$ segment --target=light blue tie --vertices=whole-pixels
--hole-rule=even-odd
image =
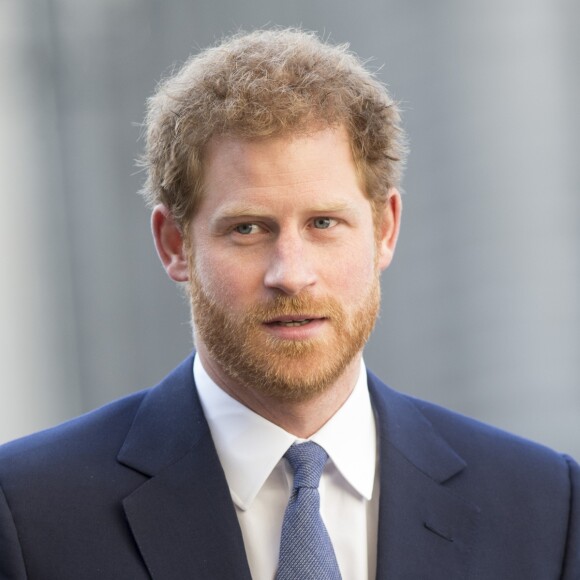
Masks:
[[[320,498],[318,488],[322,472],[328,456],[322,447],[313,442],[292,445],[285,455],[294,472],[294,481],[293,490],[285,512],[282,528],[278,568],[275,580],[341,580],[341,575],[331,541],[320,514]]]

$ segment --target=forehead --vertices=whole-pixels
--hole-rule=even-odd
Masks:
[[[248,189],[299,187],[307,189],[309,185],[316,189],[317,183],[321,186],[325,184],[336,189],[359,188],[358,176],[347,131],[342,128],[320,130],[304,135],[289,135],[274,137],[249,139],[232,136],[220,136],[212,138],[208,145],[204,159],[204,179],[207,196],[225,188]]]

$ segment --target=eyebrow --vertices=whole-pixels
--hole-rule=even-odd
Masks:
[[[230,206],[226,206],[216,219],[217,222],[241,218],[249,218],[268,217],[272,214],[268,209],[262,206],[249,204],[239,205],[233,204]],[[307,212],[322,215],[336,213],[352,209],[353,206],[347,202],[338,202],[336,203],[313,205],[307,208]]]

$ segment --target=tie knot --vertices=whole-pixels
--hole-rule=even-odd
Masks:
[[[284,455],[289,462],[294,472],[294,490],[303,487],[318,488],[323,469],[329,456],[324,449],[312,441],[298,444],[293,444]]]

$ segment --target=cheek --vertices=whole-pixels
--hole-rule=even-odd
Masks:
[[[342,294],[346,300],[357,302],[360,297],[366,295],[367,290],[376,278],[375,251],[374,244],[361,244],[357,246],[351,245],[348,250],[344,251],[338,259],[327,260],[326,272],[324,276],[328,286],[339,296]]]
[[[239,256],[232,258],[222,252],[215,255],[204,253],[195,257],[195,266],[199,282],[204,291],[221,305],[226,305],[230,308],[249,306],[255,302],[256,297],[261,295],[262,284],[258,265],[252,260],[241,260]]]

